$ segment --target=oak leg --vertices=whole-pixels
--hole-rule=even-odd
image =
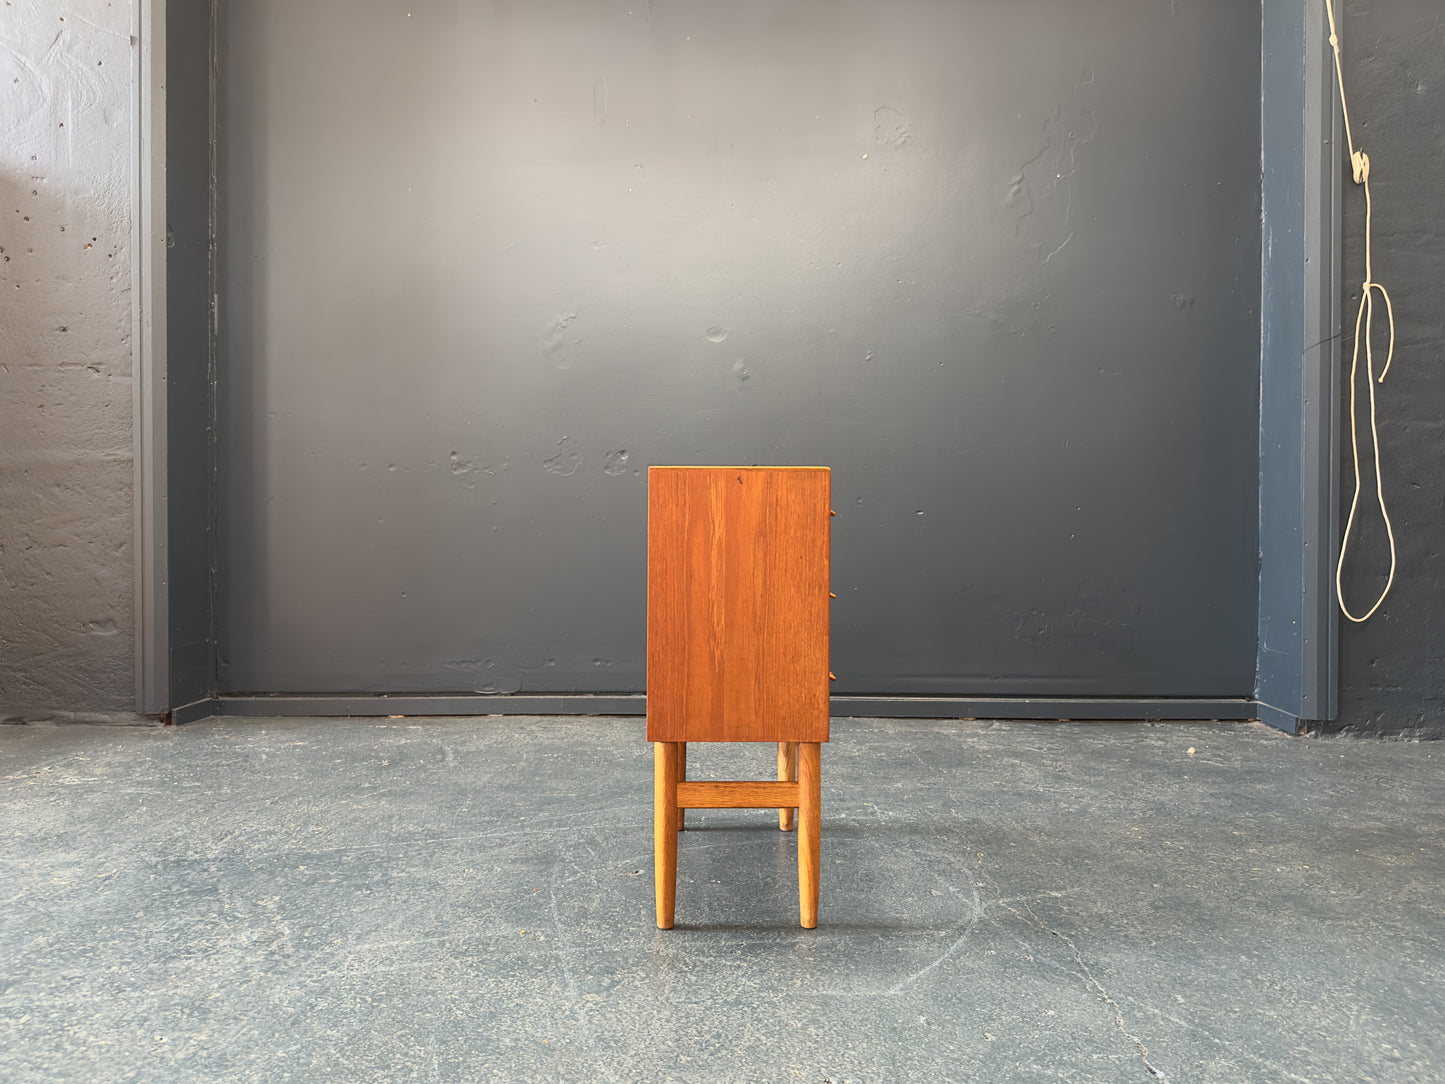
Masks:
[[[679,782],[687,780],[687,743],[681,741],[678,745],[678,778]],[[684,831],[686,810],[679,808],[677,812],[677,831]]]
[[[819,894],[821,797],[820,774],[820,744],[815,742],[798,742],[799,819],[798,843],[799,871],[800,920],[802,928],[815,928],[817,924]]]
[[[656,742],[655,749],[654,794],[654,831],[656,922],[659,929],[671,929],[674,923],[676,887],[678,812],[676,801],[679,770],[679,743]]]
[[[782,782],[789,782],[797,779],[797,742],[777,742],[777,779]],[[779,808],[780,831],[793,830],[795,809],[790,808]]]

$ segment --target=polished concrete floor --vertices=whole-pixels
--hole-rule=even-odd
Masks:
[[[823,902],[817,931],[797,928],[795,842],[767,811],[694,812],[681,843],[677,929],[653,928],[649,748],[639,719],[217,720],[168,729],[0,727],[0,1081],[37,1081],[1174,1081],[1445,1081],[1445,745],[1287,738],[1253,724],[1001,724],[838,720],[823,758]],[[770,747],[693,746],[693,776],[767,776]]]

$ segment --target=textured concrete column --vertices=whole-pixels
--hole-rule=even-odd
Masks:
[[[64,5],[15,0],[0,27],[0,243],[0,510],[0,718],[128,714],[134,709],[133,498],[130,229],[132,4],[82,0]]]

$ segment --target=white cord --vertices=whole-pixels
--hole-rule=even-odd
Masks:
[[[1330,29],[1329,41],[1333,50],[1354,182],[1363,185],[1366,203],[1365,244],[1366,266],[1359,312],[1357,316],[1351,368],[1349,401],[1354,478],[1354,492],[1342,540],[1336,575],[1336,590],[1340,608],[1345,617],[1361,624],[1377,611],[1393,584],[1397,562],[1395,539],[1383,496],[1374,384],[1383,382],[1393,359],[1395,332],[1392,307],[1387,290],[1372,277],[1372,206],[1369,182],[1369,157],[1363,150],[1355,151],[1350,127],[1340,52],[1332,0],[1326,0]],[[1373,605],[1361,616],[1353,615],[1344,601],[1342,576],[1361,491],[1361,476],[1356,417],[1356,385],[1362,326],[1364,331],[1371,432],[1374,460],[1376,495],[1389,540],[1390,568],[1387,582]],[[1389,348],[1385,366],[1377,381],[1374,375],[1372,345],[1375,290],[1381,295],[1389,322]]]

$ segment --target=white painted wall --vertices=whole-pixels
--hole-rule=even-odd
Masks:
[[[0,8],[0,370],[0,720],[130,713],[134,708],[134,609],[130,199],[133,151],[132,88],[132,3],[125,0],[12,0]]]

